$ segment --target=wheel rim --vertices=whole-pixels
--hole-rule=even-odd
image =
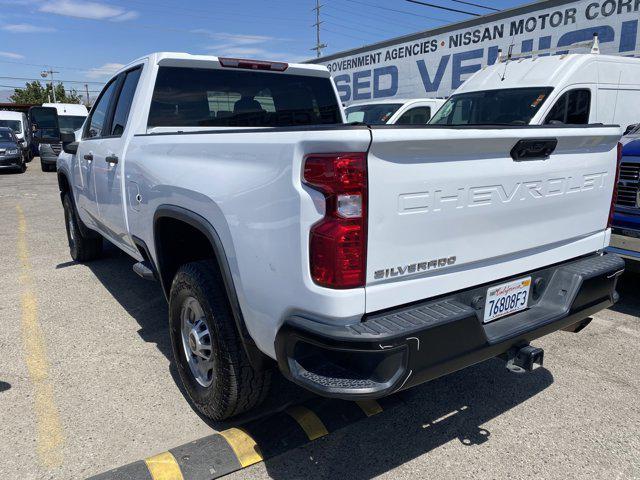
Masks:
[[[183,303],[181,309],[181,336],[184,354],[192,374],[195,379],[201,386],[206,387],[210,386],[213,382],[213,357],[212,340],[209,326],[206,320],[204,312],[198,300],[192,297],[188,297]]]

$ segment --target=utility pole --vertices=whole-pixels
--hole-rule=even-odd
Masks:
[[[86,106],[89,107],[90,103],[90,99],[89,95],[88,84],[85,84],[86,98]]]
[[[54,79],[54,74],[56,73],[60,73],[60,72],[52,70],[50,66],[50,69],[45,71],[41,71],[41,77],[46,79],[49,75],[51,78],[51,84],[53,99],[53,103],[57,103],[55,90]]]
[[[320,25],[324,22],[321,22],[320,17],[320,10],[322,6],[320,3],[320,0],[316,0],[316,7],[312,10],[315,10],[316,14],[316,22],[314,25],[316,28],[316,46],[310,50],[315,50],[317,54],[317,57],[321,57],[322,53],[322,49],[326,48],[328,45],[321,43],[320,34]]]

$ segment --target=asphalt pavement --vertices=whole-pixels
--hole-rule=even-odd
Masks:
[[[23,175],[0,172],[0,379],[0,479],[80,479],[168,450],[246,421],[247,417],[231,422],[213,424],[198,416],[183,394],[170,361],[166,304],[158,284],[142,280],[131,269],[133,261],[110,246],[101,259],[86,265],[74,264],[69,256],[55,173],[43,173],[36,158]],[[308,444],[227,476],[232,479],[369,479],[373,478],[496,479],[640,479],[640,276],[626,273],[620,282],[621,303],[596,315],[592,324],[579,334],[557,332],[534,343],[545,349],[545,367],[527,375],[509,374],[500,360],[488,361],[397,395],[395,406],[338,430]],[[273,394],[254,419],[311,397],[279,377]]]

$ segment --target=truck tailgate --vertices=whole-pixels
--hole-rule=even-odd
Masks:
[[[489,282],[590,253],[603,248],[608,237],[606,228],[615,176],[619,127],[590,126],[574,128],[525,127],[521,128],[429,128],[385,127],[372,129],[372,141],[368,157],[369,197],[366,309],[370,312]],[[557,139],[557,146],[549,158],[517,161],[510,156],[511,149],[522,139]]]

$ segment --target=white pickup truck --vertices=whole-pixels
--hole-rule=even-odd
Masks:
[[[617,302],[616,283],[624,264],[619,257],[603,252],[610,239],[609,221],[615,182],[620,126],[527,126],[503,127],[375,126],[346,124],[329,72],[322,66],[264,62],[172,53],[155,53],[132,62],[107,83],[79,134],[57,136],[54,127],[42,142],[64,142],[57,169],[71,255],[79,263],[99,257],[103,237],[136,259],[134,270],[144,277],[158,279],[167,297],[174,359],[188,395],[204,414],[220,420],[250,409],[264,398],[275,363],[287,378],[320,395],[349,399],[374,399],[410,387],[499,355],[512,371],[527,371],[542,363],[542,352],[528,342],[560,329],[578,331],[588,323],[590,315]],[[36,123],[55,127],[55,110],[40,108],[31,111]]]

